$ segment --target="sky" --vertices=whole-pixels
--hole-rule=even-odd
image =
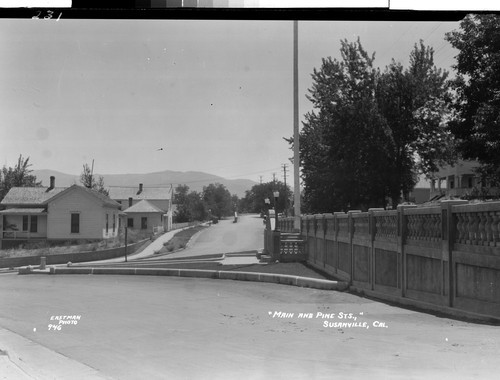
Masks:
[[[293,136],[293,21],[191,20],[137,20],[65,19],[63,13],[58,20],[0,19],[0,165],[14,166],[20,154],[29,158],[33,169],[51,169],[70,174],[81,174],[83,164],[94,162],[94,171],[99,174],[149,173],[166,170],[206,172],[229,179],[242,178],[266,182],[276,178],[283,181],[283,164],[287,164],[287,181],[293,184],[292,150],[284,139]],[[459,28],[459,22],[317,21],[299,21],[299,114],[302,122],[305,113],[312,109],[306,95],[314,68],[320,68],[323,57],[340,58],[340,40],[354,41],[358,38],[369,53],[375,52],[375,66],[383,69],[393,58],[406,66],[413,46],[421,39],[435,49],[435,65],[450,71],[457,52],[444,39],[445,33]]]

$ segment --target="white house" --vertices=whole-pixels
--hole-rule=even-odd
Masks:
[[[167,232],[172,229],[172,198],[173,190],[172,186],[168,187],[144,187],[142,183],[137,187],[109,187],[109,194],[110,198],[122,205],[122,209],[128,216],[127,224],[129,228],[150,230],[154,229],[158,230],[160,228]]]
[[[104,238],[111,238],[118,235],[120,208],[119,204],[103,194],[81,186],[75,185],[66,188],[55,186],[55,178],[51,176],[50,187],[15,187],[10,190],[0,204],[3,209],[0,213],[0,238],[4,242],[11,240],[21,241],[34,240],[48,240],[52,241],[89,239],[90,240],[100,240]]]

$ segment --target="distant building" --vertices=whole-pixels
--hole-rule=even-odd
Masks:
[[[482,194],[496,194],[498,189],[490,187],[487,183],[482,183],[475,170],[479,165],[476,161],[468,161],[460,160],[457,164],[444,166],[432,176],[435,178],[431,181],[431,186],[430,193],[431,199],[442,196],[447,197],[455,197],[459,198],[480,196]]]
[[[122,211],[127,214],[127,224],[128,228],[147,230],[152,232],[156,232],[161,229],[165,231],[171,230],[172,226],[172,196],[173,190],[172,186],[168,187],[144,187],[142,183],[137,187],[111,187],[109,190],[109,197],[121,205]]]
[[[165,212],[147,200],[142,200],[123,211],[127,214],[127,227],[133,229],[138,229],[152,233],[158,232],[158,229],[164,230],[169,228],[164,226],[165,220]]]

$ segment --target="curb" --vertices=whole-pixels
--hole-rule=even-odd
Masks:
[[[100,274],[109,275],[143,275],[166,276],[185,277],[206,278],[226,280],[251,281],[272,283],[319,289],[324,290],[337,290],[342,291],[348,289],[348,283],[341,281],[334,281],[297,276],[255,272],[224,271],[196,269],[146,268],[96,268],[82,267],[78,268],[64,267],[52,267],[49,269],[41,270],[27,267],[25,268],[19,268],[18,274],[77,274],[96,275]]]

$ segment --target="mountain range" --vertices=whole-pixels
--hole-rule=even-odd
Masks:
[[[190,191],[202,192],[204,186],[217,183],[224,185],[230,193],[236,195],[241,198],[245,196],[245,191],[250,189],[258,183],[247,179],[227,179],[214,175],[202,172],[182,172],[165,170],[165,171],[142,174],[95,174],[96,178],[103,176],[105,187],[121,186],[126,187],[138,187],[140,183],[145,187],[168,187],[172,184],[174,188],[179,184],[189,186]],[[42,181],[42,186],[49,186],[51,176],[55,176],[55,185],[59,187],[66,187],[75,184],[80,184],[80,175],[74,175],[46,169],[40,170],[33,170],[31,174],[35,175],[38,181]]]

